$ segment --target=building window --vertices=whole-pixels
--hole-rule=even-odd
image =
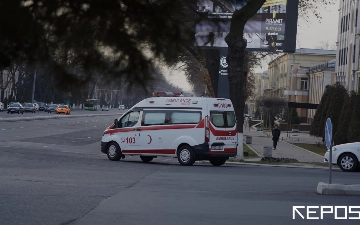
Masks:
[[[302,78],[301,81],[301,90],[308,90],[308,79],[306,79]]]
[[[355,63],[355,59],[356,53],[355,55],[356,49],[356,45],[354,45],[353,52],[353,63]]]
[[[355,27],[357,27],[358,13],[358,9],[356,9],[356,13],[355,22]]]

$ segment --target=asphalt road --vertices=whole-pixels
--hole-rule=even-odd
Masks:
[[[106,156],[100,152],[100,141],[103,131],[117,116],[103,116],[68,118],[11,122],[0,122],[0,225],[15,224],[37,225],[42,224],[82,224],[86,225],[97,224],[147,224],[151,225],[174,224],[288,224],[359,224],[359,220],[335,220],[333,215],[325,215],[325,220],[302,220],[299,215],[293,220],[292,206],[360,206],[360,197],[346,196],[325,196],[316,194],[317,182],[328,182],[328,171],[323,169],[287,168],[228,164],[222,167],[214,167],[207,163],[197,163],[191,167],[180,166],[175,158],[158,158],[148,164],[142,163],[138,157],[129,157],[119,162],[109,161]],[[345,173],[334,169],[333,183],[359,184],[360,173]],[[319,216],[318,212],[310,216]],[[306,210],[302,212],[306,217]]]
[[[13,118],[17,117],[21,118],[28,117],[36,117],[43,116],[41,117],[48,116],[69,116],[67,115],[61,114],[57,115],[56,113],[50,113],[43,111],[36,111],[36,113],[32,113],[28,112],[21,114],[14,113],[16,114],[8,114],[6,110],[5,108],[3,112],[0,112],[0,119],[3,118]],[[104,114],[102,115],[111,114],[120,114],[126,111],[124,110],[120,110],[116,108],[112,108],[114,109],[109,109],[109,111],[102,111],[101,109],[99,110],[93,111],[76,109],[72,109],[70,115],[85,115]]]

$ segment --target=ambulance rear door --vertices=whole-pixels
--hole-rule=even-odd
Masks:
[[[237,141],[237,128],[236,124],[235,113],[231,101],[227,99],[219,99],[212,104],[209,104],[209,109],[210,117],[208,123],[210,132],[209,145],[209,152],[230,153],[236,153]]]

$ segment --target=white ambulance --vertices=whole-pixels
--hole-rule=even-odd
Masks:
[[[212,165],[217,166],[223,165],[229,157],[233,157],[237,155],[238,136],[234,109],[232,103],[229,99],[219,98],[187,97],[183,97],[180,93],[172,93],[173,97],[154,97],[145,99],[138,103],[130,109],[105,130],[101,142],[101,151],[106,154],[110,160],[117,161],[123,158],[127,155],[139,155],[142,161],[149,162],[154,158],[160,156],[168,156],[178,158],[180,165],[193,165],[196,160],[209,160]],[[154,96],[168,96],[170,93],[156,92]]]

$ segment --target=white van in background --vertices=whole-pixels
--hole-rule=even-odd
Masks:
[[[1,101],[0,103],[0,111],[3,112],[4,110],[4,105]]]
[[[231,157],[236,156],[238,142],[237,129],[234,109],[232,103],[229,99],[219,98],[187,97],[177,97],[175,92],[173,97],[154,97],[145,99],[138,103],[130,109],[105,130],[101,142],[101,151],[107,155],[109,159],[115,161],[119,160],[127,155],[139,155],[143,162],[149,162],[154,158],[158,156],[164,156],[177,157],[180,165],[193,165],[196,160],[209,160],[212,165],[217,166],[221,166]]]

